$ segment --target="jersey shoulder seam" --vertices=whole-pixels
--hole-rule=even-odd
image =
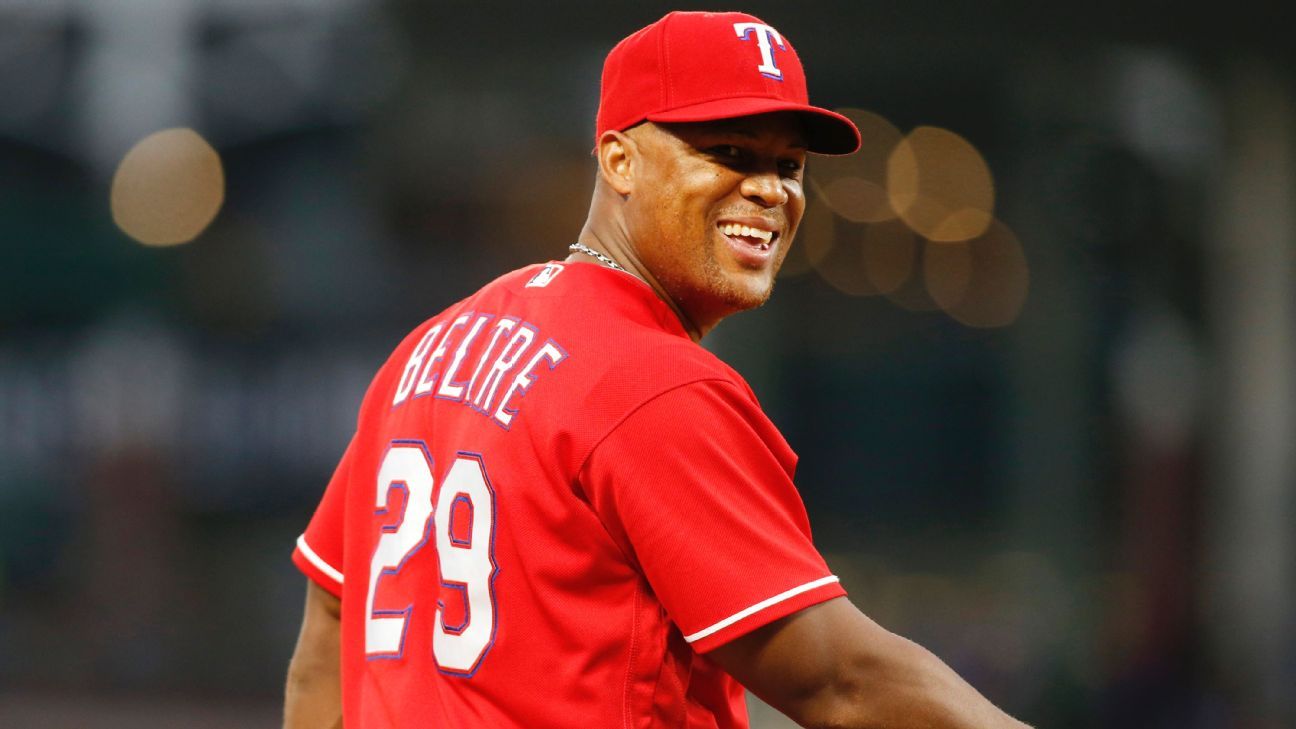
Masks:
[[[714,375],[707,375],[676,384],[666,388],[646,398],[625,413],[608,427],[606,431],[593,442],[585,453],[575,471],[577,475],[584,471],[593,452],[624,423],[640,410],[656,400],[668,394],[690,386],[706,382],[714,382],[729,386],[743,393],[742,389],[731,379]]]

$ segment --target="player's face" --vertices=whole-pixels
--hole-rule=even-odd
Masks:
[[[639,256],[661,286],[695,324],[707,329],[728,314],[762,305],[770,296],[776,275],[789,248],[805,207],[802,183],[807,147],[799,120],[792,113],[777,113],[713,122],[662,125],[646,124],[633,130],[641,156],[627,208],[630,231]]]

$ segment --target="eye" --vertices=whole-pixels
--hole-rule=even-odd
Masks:
[[[799,160],[793,159],[781,160],[779,165],[784,174],[795,177],[803,170],[803,163]]]
[[[716,145],[706,150],[712,155],[723,158],[727,160],[737,160],[741,158],[743,153],[742,149],[735,145]]]

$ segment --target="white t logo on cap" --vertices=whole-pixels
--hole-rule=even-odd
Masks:
[[[734,23],[734,28],[740,40],[747,41],[755,32],[757,43],[761,52],[762,62],[758,69],[763,75],[779,81],[783,80],[781,71],[775,63],[773,47],[770,40],[776,44],[780,50],[787,50],[786,46],[780,34],[773,27],[760,23],[750,22]]]

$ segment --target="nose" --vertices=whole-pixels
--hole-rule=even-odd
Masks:
[[[743,197],[766,208],[770,208],[785,204],[789,199],[789,192],[785,186],[782,177],[775,171],[752,172],[742,181],[741,192]]]

